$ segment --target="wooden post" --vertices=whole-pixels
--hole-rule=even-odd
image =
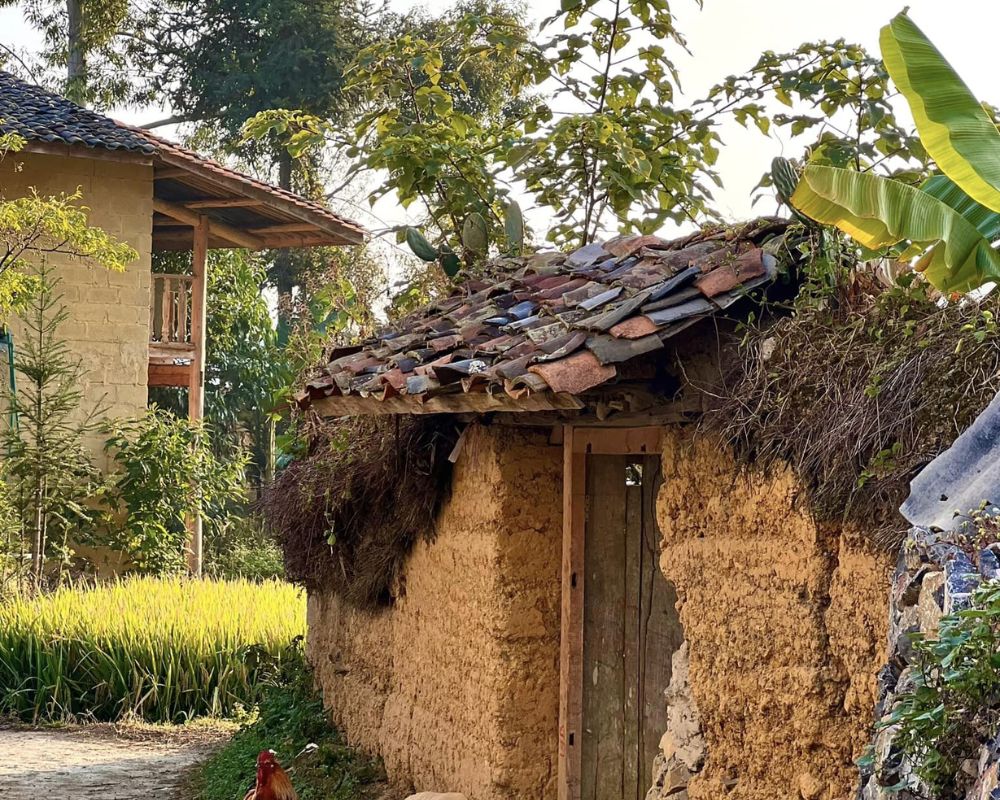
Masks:
[[[558,795],[559,800],[579,800],[581,791],[582,747],[584,592],[584,551],[586,516],[586,452],[577,452],[574,446],[575,428],[566,424],[563,435],[563,526],[560,679],[560,701]]]
[[[190,383],[188,408],[190,421],[201,421],[204,416],[204,390],[207,302],[207,258],[209,227],[207,216],[200,215],[194,233],[192,269],[193,277],[191,297],[191,341],[193,346],[192,371]],[[192,575],[201,576],[203,563],[203,543],[202,520],[200,513],[194,515],[189,522],[188,565]]]

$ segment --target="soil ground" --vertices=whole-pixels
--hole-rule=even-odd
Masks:
[[[0,729],[0,795],[6,800],[147,800],[154,797],[175,800],[191,769],[220,745],[231,732],[221,729],[198,729],[121,728],[99,725],[68,728],[27,729],[23,728]]]

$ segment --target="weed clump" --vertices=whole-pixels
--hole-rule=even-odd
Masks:
[[[252,717],[225,746],[201,766],[193,779],[191,795],[197,800],[239,800],[254,782],[256,756],[263,750],[274,750],[280,763],[286,767],[301,800],[366,800],[383,796],[386,788],[383,771],[379,762],[349,748],[326,718],[321,698],[314,687],[314,678],[298,645],[286,652],[279,668],[264,681],[262,698]]]

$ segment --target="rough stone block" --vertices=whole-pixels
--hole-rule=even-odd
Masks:
[[[943,613],[945,574],[942,570],[926,574],[923,579],[917,604],[920,629],[927,635],[932,635],[936,633],[940,618]]]

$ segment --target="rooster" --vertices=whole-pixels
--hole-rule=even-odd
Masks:
[[[298,796],[293,787],[288,775],[275,758],[273,751],[262,751],[257,758],[256,782],[254,787],[245,795],[244,800],[298,800]]]

